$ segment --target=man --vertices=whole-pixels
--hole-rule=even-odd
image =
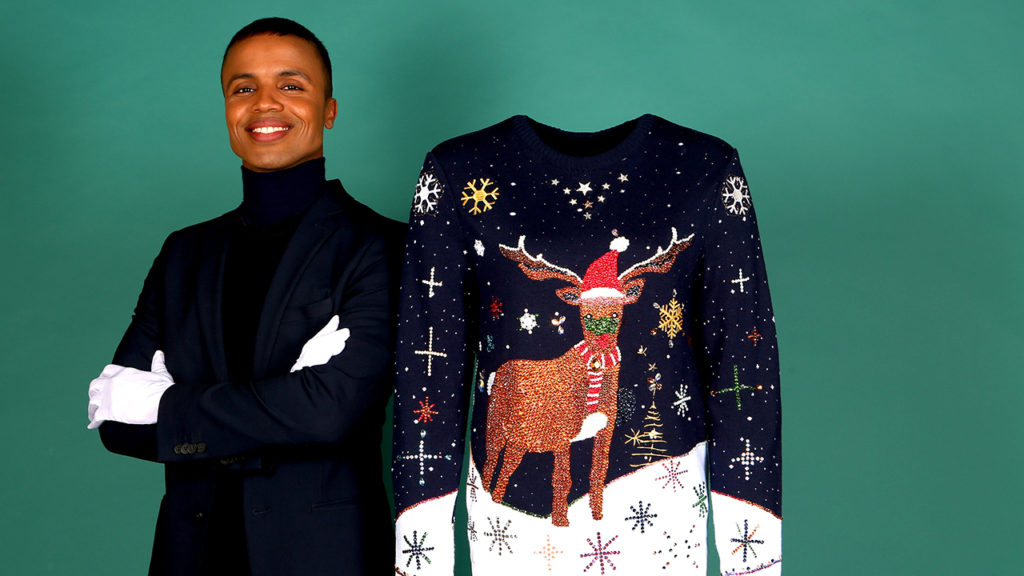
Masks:
[[[90,386],[90,428],[99,427],[103,443],[110,451],[165,464],[166,492],[160,510],[149,574],[256,575],[374,574],[388,572],[393,541],[381,475],[380,432],[392,368],[393,265],[403,237],[401,226],[353,200],[336,181],[324,181],[323,131],[332,127],[337,112],[328,53],[312,33],[293,21],[275,18],[254,21],[234,35],[224,55],[221,76],[230,146],[242,161],[244,199],[237,210],[169,235],[146,280],[132,320],[110,364]]]

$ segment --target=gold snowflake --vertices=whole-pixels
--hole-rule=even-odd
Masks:
[[[468,182],[464,189],[462,196],[462,203],[464,207],[471,200],[474,204],[469,209],[470,213],[476,215],[489,210],[492,206],[498,195],[498,187],[488,190],[488,187],[494,185],[490,179],[482,178],[477,186],[477,179]]]
[[[674,297],[666,304],[659,307],[659,323],[658,328],[666,333],[670,339],[683,332],[683,310],[676,298]]]

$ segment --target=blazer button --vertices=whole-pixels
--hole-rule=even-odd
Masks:
[[[200,521],[204,519],[204,514],[202,511],[198,511],[193,514],[193,518],[198,521]]]
[[[205,453],[206,451],[207,446],[205,442],[199,442],[195,445],[196,449],[196,452],[200,454]]]
[[[191,455],[194,454],[196,449],[195,444],[191,443],[187,443],[183,445],[183,453],[187,455]]]
[[[184,454],[183,453],[183,445],[181,444],[175,444],[173,448],[173,452],[178,455]]]

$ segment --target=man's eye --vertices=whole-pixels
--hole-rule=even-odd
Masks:
[[[293,84],[289,84],[282,87],[283,90],[301,90],[301,87],[297,85]]]
[[[242,87],[237,89],[236,88],[235,93],[238,94],[245,93],[249,93],[254,91],[253,88],[249,87]]]

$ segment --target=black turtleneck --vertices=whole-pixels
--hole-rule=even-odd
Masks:
[[[264,301],[277,266],[299,222],[306,211],[325,190],[325,162],[322,157],[282,171],[261,173],[242,168],[243,186],[243,200],[237,211],[238,221],[230,236],[225,267],[222,300],[222,317],[226,362],[230,381],[244,385],[253,378],[255,340]],[[204,549],[202,575],[248,575],[249,571],[243,519],[242,480],[239,472],[223,469],[218,475]]]

